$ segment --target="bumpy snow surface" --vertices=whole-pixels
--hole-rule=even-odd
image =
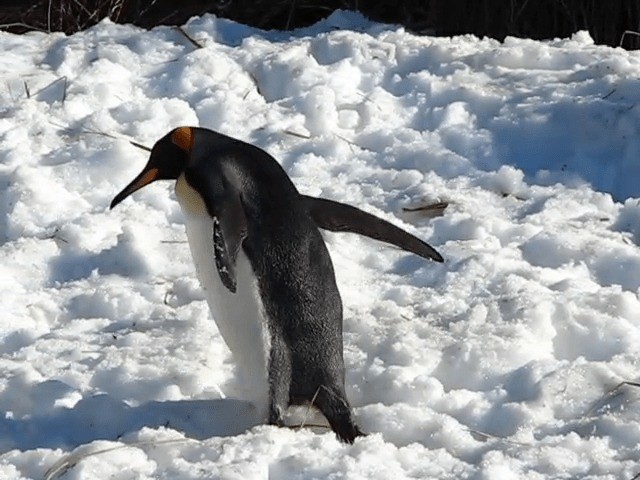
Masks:
[[[264,32],[211,16],[192,19],[183,30],[203,47],[199,49],[175,28],[147,30],[105,22],[80,34],[0,35],[0,478],[115,479],[390,479],[419,478],[462,479],[633,478],[640,470],[640,388],[628,383],[640,378],[640,206],[640,53],[594,45],[587,33],[548,42],[509,38],[502,42],[468,36],[449,38],[417,37],[397,27],[372,23],[356,14],[338,13],[310,28],[291,32]],[[172,182],[157,182],[109,211],[109,201],[144,167],[148,154],[129,143],[131,139],[148,146],[179,125],[201,125],[253,143],[277,157],[301,192],[350,203],[391,221],[433,244],[447,260],[439,265],[351,233],[326,234],[345,308],[344,337],[347,391],[359,425],[370,434],[350,446],[340,443],[332,432],[254,425],[244,403],[234,400],[234,366],[207,307],[193,267]],[[449,202],[441,217],[407,210],[436,202]]]

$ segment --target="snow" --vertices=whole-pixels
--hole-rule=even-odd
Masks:
[[[354,13],[339,12],[312,27],[292,32],[265,32],[211,16],[192,19],[183,29],[205,48],[197,49],[177,30],[163,26],[149,31],[105,21],[78,35],[0,33],[0,413],[0,479],[40,479],[51,467],[52,479],[332,478],[371,479],[433,478],[522,479],[571,478],[630,479],[640,472],[640,389],[622,381],[638,381],[640,286],[640,53],[594,45],[587,33],[544,42],[513,38],[500,42],[468,36],[448,38],[417,37],[394,26],[373,23]],[[108,203],[145,165],[147,153],[129,144],[129,138],[148,146],[179,125],[201,125],[256,144],[277,157],[302,192],[350,203],[391,221],[433,244],[447,260],[439,265],[355,235],[325,233],[345,308],[344,337],[348,395],[360,426],[371,434],[348,447],[331,433],[254,425],[245,403],[237,401],[234,366],[211,317],[197,281],[184,234],[184,220],[169,181],[148,186],[109,212]],[[450,205],[439,218],[402,210],[444,200]]]

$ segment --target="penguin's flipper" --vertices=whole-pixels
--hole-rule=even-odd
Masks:
[[[348,232],[355,233],[394,245],[404,250],[425,258],[440,262],[444,261],[443,257],[430,245],[387,221],[352,206],[327,199],[302,195],[303,200],[306,204],[317,226],[323,229],[336,232]]]
[[[185,175],[187,181],[201,196],[209,216],[213,219],[212,238],[216,266],[223,285],[232,293],[236,293],[236,274],[235,269],[237,257],[243,241],[247,235],[247,221],[241,196],[237,188],[226,179],[223,171],[214,164],[205,170],[187,169]]]
[[[216,195],[211,208],[213,215],[213,242],[216,266],[223,284],[231,293],[236,293],[236,274],[235,269],[237,257],[243,241],[247,235],[247,225],[241,198],[239,193],[232,191],[225,195]]]
[[[213,222],[213,240],[215,260],[216,265],[221,281],[226,288],[234,294],[236,291],[236,286],[235,263],[228,249],[220,223],[217,217],[214,217]]]

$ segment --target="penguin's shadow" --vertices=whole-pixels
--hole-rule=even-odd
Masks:
[[[259,423],[253,405],[245,401],[228,399],[169,401],[153,401],[133,408],[124,402],[102,394],[82,399],[73,408],[56,408],[43,415],[36,414],[27,418],[13,419],[6,416],[0,420],[0,454],[16,448],[23,451],[39,448],[72,448],[98,440],[115,440],[127,433],[137,431],[144,427],[156,428],[167,427],[183,432],[188,438],[203,439],[218,436],[222,437],[237,435],[246,431]]]

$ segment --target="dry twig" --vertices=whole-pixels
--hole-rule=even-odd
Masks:
[[[597,408],[603,404],[602,402],[609,397],[610,398],[620,390],[623,386],[627,386],[636,387],[640,388],[640,383],[628,381],[622,381],[612,388],[603,394],[587,411],[582,417],[580,421],[583,421],[590,417]]]
[[[449,202],[436,202],[436,203],[415,207],[403,207],[402,211],[409,212],[422,212],[427,213],[431,215],[442,215],[445,209],[449,206]]]
[[[198,42],[189,35],[187,33],[181,26],[175,26],[174,29],[175,30],[182,34],[188,41],[198,49],[200,49],[204,48],[204,46]]]

